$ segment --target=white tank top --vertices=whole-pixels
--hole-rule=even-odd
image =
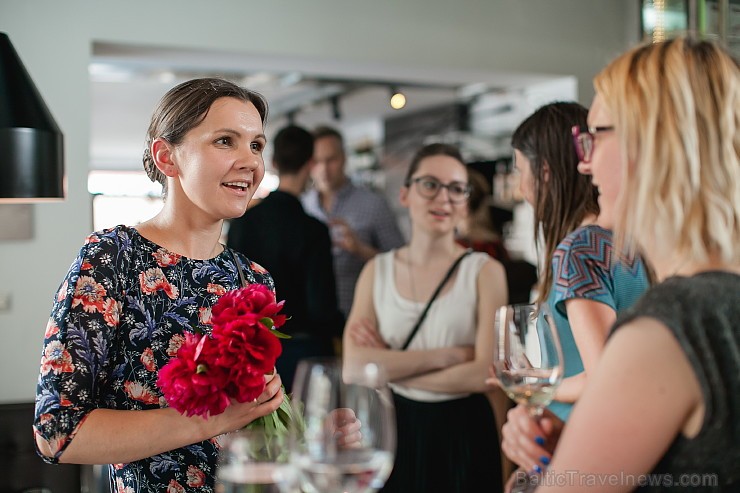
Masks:
[[[424,321],[409,345],[408,350],[433,349],[442,347],[474,345],[477,325],[477,277],[484,263],[491,259],[486,253],[474,252],[465,257],[458,267],[456,274],[450,282],[454,283],[451,289],[442,292],[433,303]],[[373,291],[373,299],[380,334],[390,347],[398,349],[403,345],[426,305],[426,301],[422,302],[413,301],[401,297],[395,284],[394,265],[395,250],[375,255],[375,275]],[[449,400],[466,396],[470,393],[442,393],[410,388],[395,384],[391,384],[392,389],[397,393],[410,399],[429,402]]]

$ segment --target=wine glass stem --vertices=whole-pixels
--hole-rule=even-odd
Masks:
[[[542,406],[538,406],[528,405],[527,408],[530,415],[533,418],[537,421],[542,417],[543,413],[543,408]]]

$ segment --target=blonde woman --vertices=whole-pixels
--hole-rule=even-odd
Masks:
[[[647,491],[736,491],[740,490],[740,329],[740,163],[738,159],[740,111],[740,70],[730,55],[716,43],[682,38],[638,47],[620,56],[595,78],[596,97],[588,115],[588,131],[575,131],[578,146],[585,157],[580,170],[592,174],[603,201],[615,207],[617,244],[644,252],[660,280],[632,309],[618,319],[600,362],[563,431],[540,491],[630,491],[639,487]],[[534,436],[544,432],[520,414],[511,414],[503,438],[524,455],[535,458],[540,451],[533,447]],[[560,426],[556,424],[549,436],[557,436]]]

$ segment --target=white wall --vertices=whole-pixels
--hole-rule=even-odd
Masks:
[[[0,402],[24,401],[33,399],[43,333],[54,292],[91,227],[90,199],[86,191],[90,121],[88,66],[93,41],[236,50],[267,55],[293,56],[415,66],[536,72],[577,76],[581,102],[589,103],[592,95],[590,79],[599,68],[633,41],[634,0],[458,0],[407,0],[399,2],[388,0],[259,0],[172,0],[109,2],[94,0],[3,0],[0,4],[0,30],[7,33],[65,135],[65,157],[67,166],[68,198],[63,203],[36,205],[33,241],[0,241],[0,291],[11,293],[12,308],[0,313]]]

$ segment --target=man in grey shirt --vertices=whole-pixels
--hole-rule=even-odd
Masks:
[[[346,159],[342,134],[330,127],[319,127],[314,132],[314,155],[315,165],[311,174],[315,186],[303,195],[302,200],[305,211],[327,223],[332,233],[334,265],[339,306],[345,317],[349,314],[353,299],[355,284],[366,261],[378,253],[402,246],[405,242],[395,216],[384,197],[372,190],[353,184],[345,171]]]

